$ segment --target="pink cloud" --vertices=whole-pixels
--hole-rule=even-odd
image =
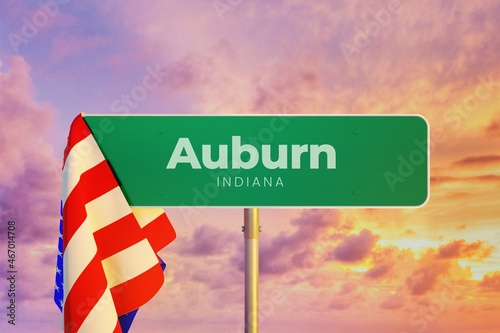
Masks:
[[[218,255],[232,253],[237,246],[238,242],[234,237],[232,233],[206,225],[203,225],[196,229],[190,239],[184,239],[179,246],[180,247],[179,252],[188,256],[205,256]]]
[[[14,219],[19,220],[20,233],[19,237],[29,239],[45,239],[50,235],[54,236],[57,232],[52,226],[57,225],[59,200],[57,196],[60,182],[59,177],[60,163],[54,158],[51,146],[45,141],[50,129],[53,111],[49,106],[33,102],[33,89],[29,72],[29,67],[21,57],[12,57],[7,64],[8,70],[0,73],[0,120],[2,127],[0,134],[0,152],[3,162],[0,166],[0,186],[10,195],[2,196],[0,215],[3,220]],[[57,235],[53,240],[57,240]]]
[[[105,46],[108,42],[107,38],[100,36],[77,37],[77,36],[66,33],[62,33],[55,37],[52,41],[51,53],[53,58],[56,62],[61,61],[66,58],[80,53],[87,50],[99,48]]]
[[[239,4],[225,14],[226,20],[221,20],[211,3],[204,3],[175,1],[170,3],[125,1],[119,4],[109,3],[98,5],[105,15],[114,14],[125,22],[124,26],[140,36],[135,42],[139,48],[153,49],[160,59],[175,69],[172,74],[178,87],[191,94],[193,109],[203,113],[270,113],[274,112],[307,113],[424,113],[438,127],[445,122],[444,114],[478,85],[477,75],[489,75],[496,64],[494,55],[500,48],[500,43],[494,42],[497,25],[495,19],[498,9],[490,3],[457,3],[425,1],[422,6],[399,1],[399,10],[380,29],[374,36],[368,36],[367,47],[361,47],[352,64],[347,61],[340,47],[342,42],[353,43],[354,36],[374,19],[373,13],[387,9],[389,1],[379,0],[367,6],[357,1],[337,5],[329,1],[299,1],[292,2],[259,2]],[[185,58],[203,59],[208,65],[184,66]],[[458,131],[447,131],[448,136],[461,135]],[[166,93],[169,103],[176,98]],[[460,117],[459,122],[463,127],[466,121]],[[179,30],[182,34],[164,33]],[[422,10],[422,8],[438,8],[439,10]],[[191,20],[181,19],[186,14]],[[267,31],[272,33],[256,33],[256,31]],[[180,102],[183,97],[177,94]]]
[[[340,289],[337,293],[339,295],[347,295],[357,290],[358,286],[358,285],[352,282],[347,282],[343,284]]]
[[[329,309],[336,310],[344,310],[348,309],[351,305],[349,302],[341,300],[333,300],[335,301],[331,301],[329,305]]]
[[[406,285],[412,295],[423,295],[433,290],[438,283],[440,277],[447,274],[450,270],[451,266],[449,262],[445,261],[431,261],[424,264],[413,272],[406,280]]]
[[[372,267],[365,274],[365,276],[371,279],[378,279],[388,275],[392,271],[393,267],[391,264],[383,264]]]
[[[26,165],[29,160],[28,156],[25,156],[25,151],[37,152],[33,146],[37,144],[42,145],[45,151],[50,150],[49,146],[43,143],[44,128],[50,123],[53,112],[49,107],[37,104],[32,100],[34,92],[29,74],[30,68],[22,57],[11,57],[7,64],[7,71],[0,72],[0,91],[1,95],[0,104],[0,114],[2,126],[2,130],[0,133],[0,149],[2,154],[2,158],[5,163],[0,164],[0,185],[13,185],[15,177],[25,171]]]
[[[373,234],[370,230],[364,229],[358,235],[354,234],[347,236],[333,251],[330,256],[330,259],[334,259],[343,262],[348,262],[348,263],[361,261],[368,257],[368,256],[380,237],[380,236]]]
[[[172,91],[179,91],[194,88],[199,85],[205,83],[208,79],[209,74],[211,70],[211,62],[209,58],[204,57],[197,55],[189,55],[178,61],[166,65],[163,70],[167,83],[167,88]]]
[[[380,307],[384,309],[391,310],[401,308],[406,304],[405,300],[401,295],[395,294],[397,295],[393,295],[389,296],[380,303]]]
[[[260,270],[262,274],[279,275],[298,269],[305,269],[317,267],[322,264],[323,258],[315,253],[313,246],[314,243],[324,239],[326,230],[330,228],[337,230],[338,234],[329,236],[335,238],[352,228],[351,222],[344,220],[339,212],[326,210],[305,210],[299,217],[291,221],[291,224],[298,228],[293,233],[283,232],[276,236],[271,238],[263,234],[261,238],[260,253]],[[243,264],[240,257],[235,257],[234,262],[243,270]]]
[[[52,128],[51,124],[54,111],[50,106],[34,102],[34,91],[30,75],[30,68],[23,58],[17,56],[9,59],[0,72],[0,122],[2,126],[0,133],[0,154],[2,158],[0,165],[0,219],[5,222],[11,220],[16,222],[15,238],[17,246],[15,268],[19,272],[17,281],[18,291],[16,296],[20,307],[26,311],[25,316],[29,317],[34,309],[24,305],[43,299],[50,304],[55,271],[55,261],[57,253],[55,246],[58,238],[60,175],[60,162],[53,155],[51,147],[47,142],[47,136]],[[6,228],[1,228],[1,237],[6,238]],[[1,288],[5,290],[6,279],[1,279]],[[41,312],[36,312],[33,316],[38,317]],[[42,312],[46,313],[47,305]]]

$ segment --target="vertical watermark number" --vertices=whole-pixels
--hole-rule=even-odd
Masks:
[[[8,324],[15,325],[16,317],[16,281],[17,277],[16,256],[16,222],[12,220],[7,222],[7,263],[6,278],[8,282],[7,287],[7,296],[8,304],[6,308],[7,310],[7,320]]]

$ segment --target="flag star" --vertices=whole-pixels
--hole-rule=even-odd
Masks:
[[[61,290],[60,289],[58,285],[55,285],[55,290],[57,291]]]
[[[61,270],[57,267],[56,268],[56,274],[61,274]]]
[[[58,256],[61,256],[62,258],[63,254],[61,251],[60,251],[58,251]]]

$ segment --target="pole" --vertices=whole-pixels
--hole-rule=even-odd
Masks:
[[[259,208],[244,208],[244,225],[243,229],[245,241],[245,333],[258,333],[258,288],[259,266],[259,234],[260,230],[259,221]]]

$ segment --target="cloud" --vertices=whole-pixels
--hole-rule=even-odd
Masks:
[[[145,49],[167,64],[173,84],[166,87],[169,93],[164,94],[170,105],[181,104],[184,111],[204,113],[347,113],[424,113],[433,124],[442,125],[446,111],[451,110],[455,102],[461,102],[478,84],[477,76],[489,74],[497,65],[495,55],[500,49],[500,43],[495,39],[497,24],[493,24],[499,9],[492,3],[425,1],[421,6],[410,2],[399,2],[397,13],[391,14],[389,20],[376,25],[376,33],[362,31],[377,21],[373,14],[386,10],[391,2],[384,0],[374,1],[368,6],[358,1],[351,2],[298,0],[281,2],[267,1],[245,2],[229,8],[222,21],[211,2],[160,2],[149,0],[139,3],[130,1],[97,3],[103,14],[132,38],[123,41],[130,46],[126,50]],[[352,44],[360,33],[366,37],[350,63],[340,47],[344,42]],[[461,135],[462,131],[448,131],[449,136]]]
[[[500,138],[500,115],[495,116],[497,117],[492,118],[490,123],[486,128],[486,135],[490,138]]]
[[[358,285],[355,283],[351,282],[347,282],[343,284],[342,285],[340,289],[337,293],[337,295],[346,295],[350,294],[358,289]]]
[[[458,263],[458,259],[481,260],[490,256],[494,248],[486,242],[480,241],[469,243],[462,239],[451,241],[447,244],[439,246],[437,249],[429,248],[419,260],[419,266],[406,278],[405,283],[407,288],[411,295],[424,295],[434,290],[443,276],[449,275],[458,280],[467,280],[471,278],[472,274],[469,267],[464,268]]]
[[[379,247],[373,252],[372,257],[373,266],[363,275],[367,278],[376,280],[383,278],[390,278],[395,277],[394,271],[396,264],[404,258],[404,257],[409,255],[409,252],[398,248],[393,246],[389,246],[385,247]]]
[[[102,48],[109,44],[110,40],[101,36],[79,36],[73,35],[66,33],[60,33],[59,35],[52,39],[51,52],[51,58],[57,62],[61,61],[65,59],[76,55],[80,55],[87,52],[95,52],[96,49]]]
[[[500,271],[496,271],[496,272],[489,273],[484,276],[482,280],[478,283],[478,285],[482,291],[489,292],[500,292]]]
[[[331,301],[328,307],[333,310],[344,310],[348,309],[351,305],[351,303],[346,301],[340,300],[333,300],[335,301]]]
[[[206,285],[211,290],[229,290],[234,286],[241,286],[244,280],[243,275],[229,263],[224,263],[224,260],[214,261],[207,260],[207,261],[200,262],[199,268],[191,271],[190,278],[194,281],[200,282]],[[231,297],[227,298],[231,300]]]
[[[491,154],[491,155],[469,156],[454,162],[455,165],[463,166],[467,166],[472,165],[474,166],[487,164],[498,163],[500,162],[500,155]]]
[[[431,185],[441,185],[446,183],[457,182],[483,183],[500,182],[500,175],[490,174],[486,174],[488,175],[483,175],[468,177],[441,176],[431,176],[430,179]]]
[[[412,272],[412,273],[406,280],[406,285],[408,289],[412,295],[423,295],[430,291],[434,289],[437,284],[439,280],[440,276],[445,275],[450,271],[451,265],[448,261],[431,261],[424,264],[419,268]]]
[[[458,200],[470,198],[474,196],[472,193],[459,191],[460,192],[447,192],[444,196],[445,199],[456,200]],[[457,228],[458,230],[458,227]]]
[[[458,181],[461,179],[457,177],[447,176],[431,176],[430,179],[431,185],[440,185],[446,183],[457,181]]]
[[[406,278],[405,283],[411,295],[424,295],[434,290],[443,276],[453,276],[454,279],[461,279],[465,280],[470,279],[472,275],[469,268],[463,268],[458,263],[458,259],[481,260],[490,256],[493,247],[486,242],[480,241],[468,243],[464,240],[455,240],[440,246],[437,249],[429,248],[419,260],[419,266]]]
[[[458,259],[463,258],[468,259],[481,260],[486,258],[490,256],[494,248],[486,242],[480,241],[469,243],[462,239],[463,240],[455,240],[445,245],[443,245],[438,248],[437,259]]]
[[[0,153],[2,160],[0,167],[0,188],[3,194],[0,198],[0,217],[2,221],[17,220],[17,238],[23,240],[56,242],[58,233],[60,178],[60,168],[61,162],[54,157],[51,147],[46,141],[47,136],[51,128],[51,122],[54,111],[50,106],[34,102],[34,89],[31,82],[30,68],[22,57],[14,56],[8,61],[6,70],[0,72],[0,121],[2,128],[0,135]],[[4,233],[5,229],[0,230]]]
[[[398,294],[394,295],[389,296],[383,300],[380,304],[380,308],[385,309],[391,310],[400,308],[404,306],[405,305],[405,301],[404,297]]]
[[[364,260],[368,256],[380,237],[377,235],[373,234],[370,230],[364,229],[358,235],[354,234],[347,236],[333,251],[330,256],[330,259],[334,259],[343,262],[351,263],[358,262]]]
[[[4,64],[0,64],[0,155],[2,160],[0,164],[0,219],[5,226],[8,220],[15,221],[16,260],[14,264],[17,272],[16,283],[16,299],[19,312],[26,313],[26,318],[17,320],[21,331],[30,324],[30,318],[49,318],[55,313],[57,320],[61,320],[51,299],[53,294],[56,258],[57,254],[56,247],[58,237],[60,190],[61,161],[55,158],[51,147],[47,142],[47,138],[52,128],[53,109],[48,105],[35,101],[35,93],[30,74],[30,67],[22,57],[14,56]],[[1,290],[8,290],[8,280],[4,278],[0,283]],[[0,229],[0,238],[7,239],[7,227]],[[43,303],[43,306],[34,307],[35,303]],[[6,293],[1,296],[4,301],[7,297]]]
[[[369,269],[365,274],[365,276],[371,279],[378,279],[382,277],[387,276],[391,271],[392,273],[393,265],[389,264],[383,264],[381,265],[375,266]]]
[[[412,229],[407,229],[405,232],[406,235],[413,236],[418,234]]]
[[[303,211],[301,215],[291,221],[291,225],[297,229],[293,232],[283,232],[272,238],[264,234],[261,236],[260,253],[260,272],[264,275],[279,275],[284,274],[295,269],[308,269],[323,265],[323,258],[314,247],[321,246],[321,242],[334,239],[348,230],[352,228],[351,222],[343,219],[341,214],[337,211],[312,209]],[[243,270],[243,263],[241,257],[233,257],[235,263]],[[335,230],[335,232],[329,234],[327,230]]]
[[[195,90],[199,89],[201,85],[207,84],[208,81],[214,73],[214,65],[212,62],[212,57],[201,55],[196,53],[192,53],[183,57],[179,60],[169,63],[161,68],[162,75],[165,79],[164,85],[170,94],[188,90]]]
[[[235,238],[233,233],[223,230],[215,228],[209,225],[202,225],[195,230],[191,238],[180,242],[180,246],[179,253],[184,255],[197,256],[206,256],[227,254],[228,252],[232,252],[237,245],[236,244],[237,239]]]

